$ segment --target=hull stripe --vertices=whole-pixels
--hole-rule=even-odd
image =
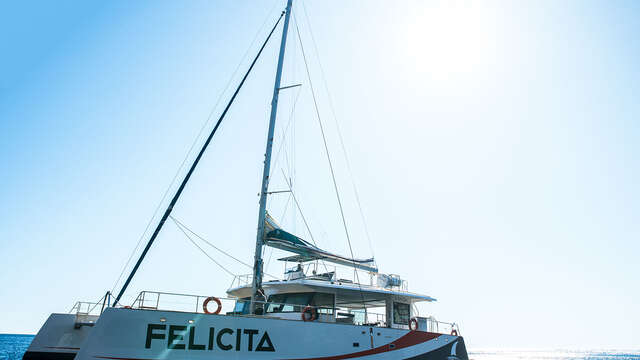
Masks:
[[[410,331],[410,332],[390,343],[371,349],[353,353],[333,356],[309,358],[289,358],[283,360],[342,360],[377,354],[405,348],[429,341],[438,338],[441,334],[416,331]],[[154,359],[136,358],[101,356],[94,356],[94,358],[113,360],[156,360]]]
[[[349,354],[324,357],[309,358],[287,359],[285,360],[336,360],[349,359],[364,356],[372,355],[386,352],[400,349],[416,345],[439,337],[441,334],[415,331],[410,331],[410,332],[396,340],[388,344],[372,349]]]
[[[98,356],[94,356],[94,358],[106,359],[117,360],[156,360],[154,359],[134,358],[118,357],[99,356]]]
[[[54,352],[29,351],[26,351],[22,358],[24,360],[72,360],[76,357],[76,353]]]

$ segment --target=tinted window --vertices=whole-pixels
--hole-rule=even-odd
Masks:
[[[270,296],[268,302],[270,303],[267,308],[267,313],[292,312],[301,312],[305,306],[310,305],[318,307],[318,313],[333,314],[334,298],[333,294],[319,293],[288,293],[286,294],[278,294]]]
[[[409,323],[410,312],[410,308],[409,304],[400,303],[394,302],[393,305],[393,322],[396,324],[408,325]]]
[[[312,300],[311,305],[316,306],[318,313],[327,314],[333,314],[334,302],[334,295],[326,293],[315,293]]]
[[[237,300],[234,308],[233,313],[240,314],[247,314],[249,313],[250,303],[250,298],[243,298],[238,300]]]

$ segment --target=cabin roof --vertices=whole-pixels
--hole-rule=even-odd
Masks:
[[[264,282],[263,287],[266,294],[271,295],[282,293],[299,292],[327,292],[336,294],[336,305],[347,307],[361,307],[363,302],[370,306],[384,306],[386,299],[391,298],[398,301],[402,301],[410,303],[421,302],[432,302],[437,300],[429,296],[413,293],[406,291],[394,290],[348,282],[307,279],[306,278],[294,280],[281,280]],[[230,289],[226,292],[231,296],[242,298],[251,296],[251,286],[247,285]]]

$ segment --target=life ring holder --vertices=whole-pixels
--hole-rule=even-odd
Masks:
[[[220,300],[216,297],[211,296],[206,298],[203,303],[203,310],[205,314],[219,314],[222,309],[222,304]],[[216,302],[217,306],[216,311],[212,312],[208,310],[208,303],[212,301]]]
[[[411,318],[409,322],[409,328],[411,331],[415,331],[418,330],[418,322],[416,318]]]
[[[315,308],[311,306],[307,306],[302,310],[301,315],[301,317],[304,322],[311,321],[313,321],[317,319],[317,312]],[[310,315],[309,319],[308,320],[306,314],[309,313]]]

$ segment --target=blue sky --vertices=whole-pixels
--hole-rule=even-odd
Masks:
[[[336,169],[355,252],[362,257],[374,254],[382,272],[403,274],[412,289],[440,300],[420,310],[459,324],[470,347],[636,347],[640,343],[638,290],[640,221],[639,160],[640,7],[636,1],[501,2],[363,1],[334,2],[306,1],[309,23],[299,3],[295,10]],[[227,82],[241,63],[231,82],[234,87],[284,3],[280,1],[209,1],[135,3],[120,1],[101,3],[24,1],[2,4],[0,11],[0,186],[0,255],[4,267],[0,275],[0,333],[35,333],[49,313],[67,311],[76,300],[95,300],[112,286],[175,173],[219,97],[228,98]],[[271,42],[176,207],[175,216],[211,241],[249,263],[253,253],[262,159],[278,41]],[[299,47],[291,36],[283,83],[304,83],[294,112],[295,137],[289,139],[273,171],[295,173],[294,187],[318,244],[346,255],[348,250],[335,201]],[[172,223],[167,225],[129,289],[128,300],[143,289],[222,295],[232,280],[187,242]],[[322,65],[372,239],[371,250],[362,227],[320,71]],[[281,136],[297,94],[294,90],[282,96],[277,134]],[[301,220],[290,213],[284,220],[290,229],[306,236]],[[284,197],[273,199],[269,210],[282,215]],[[213,253],[237,274],[248,270]],[[280,275],[283,266],[272,260],[267,271]],[[285,187],[280,175],[272,181],[272,189]],[[310,21],[317,46],[317,57],[308,26]]]

